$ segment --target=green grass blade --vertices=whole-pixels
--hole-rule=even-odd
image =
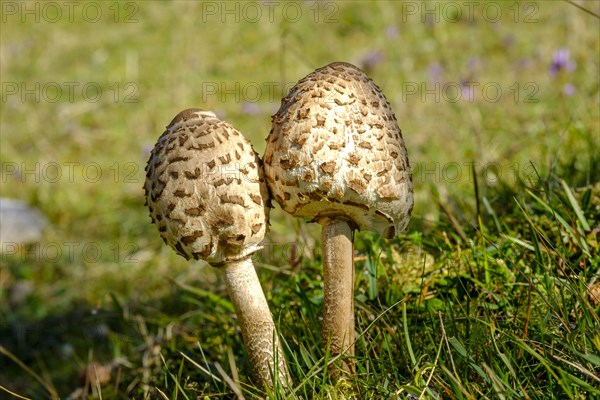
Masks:
[[[418,366],[416,358],[414,354],[408,330],[408,326],[406,308],[406,303],[403,303],[403,307],[402,311],[403,317],[403,324],[405,339],[407,347],[411,361],[413,369],[418,367],[416,366]]]
[[[551,213],[569,234],[576,241],[576,234],[571,225],[563,218],[549,205],[529,190],[526,192],[533,197],[541,206]]]
[[[534,246],[524,241],[514,237],[505,234],[502,236],[514,243],[531,251],[535,251],[535,250]]]
[[[584,214],[569,187],[564,180],[561,179],[561,183],[564,190],[572,207],[576,214],[578,219],[582,226],[585,231],[590,231],[591,229],[589,224]]]

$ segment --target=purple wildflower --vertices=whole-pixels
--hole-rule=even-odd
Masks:
[[[513,47],[516,42],[516,38],[515,35],[511,34],[507,34],[503,39],[503,44],[506,48],[510,48]]]
[[[360,62],[360,63],[363,68],[368,70],[371,69],[382,62],[384,57],[383,53],[379,50],[374,50],[367,52],[362,58]]]
[[[550,74],[554,77],[561,71],[571,72],[576,68],[576,64],[570,57],[570,53],[569,49],[561,48],[554,52],[552,58],[552,62],[549,69]]]
[[[532,67],[533,63],[531,59],[526,57],[522,58],[517,61],[517,67],[520,69],[528,69]]]
[[[461,98],[469,102],[473,102],[475,95],[474,90],[474,86],[472,82],[464,80],[461,80],[460,84],[461,92]]]
[[[563,88],[563,93],[568,96],[572,96],[575,94],[576,90],[575,86],[570,83],[567,83]]]
[[[481,61],[478,57],[471,57],[468,59],[467,66],[468,70],[472,73],[474,73],[478,71],[480,69]]]
[[[399,30],[397,26],[395,25],[388,25],[385,30],[386,35],[388,39],[392,39],[398,36],[399,32]]]
[[[441,82],[441,76],[444,71],[444,70],[441,64],[437,62],[436,62],[429,65],[428,68],[429,77],[431,82],[436,83]]]
[[[241,106],[242,112],[243,112],[249,115],[261,115],[262,111],[260,107],[257,103],[251,102],[243,102]]]

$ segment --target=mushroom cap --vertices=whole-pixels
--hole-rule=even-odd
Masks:
[[[230,124],[217,118],[212,112],[198,109],[190,109],[180,112],[167,127],[156,143],[146,167],[145,194],[152,221],[157,226],[164,241],[180,255],[187,259],[202,259],[215,266],[247,257],[259,249],[267,229],[269,200],[260,160],[247,139]]]
[[[334,62],[313,72],[298,82],[283,100],[279,110],[272,118],[272,128],[268,138],[264,159],[267,182],[273,196],[286,212],[315,221],[325,217],[345,218],[356,228],[378,232],[389,238],[404,229],[409,221],[413,205],[412,179],[405,145],[393,111],[379,87],[353,64]]]

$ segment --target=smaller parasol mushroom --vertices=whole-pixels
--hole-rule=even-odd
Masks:
[[[180,255],[187,259],[203,260],[224,271],[225,280],[234,306],[253,369],[262,387],[272,387],[276,381],[285,386],[289,384],[290,379],[271,313],[250,257],[260,248],[267,228],[269,200],[260,161],[247,139],[231,125],[219,119],[211,112],[198,109],[188,109],[178,114],[168,126],[154,147],[146,168],[145,194],[152,222],[156,224],[164,241]]]
[[[390,105],[378,86],[353,64],[336,62],[318,69],[298,82],[283,100],[279,110],[273,117],[264,158],[267,182],[273,196],[284,210],[296,217],[303,217],[322,225],[324,294],[323,341],[329,341],[332,354],[354,355],[354,303],[353,232],[357,229],[375,231],[389,238],[403,230],[409,221],[413,205],[412,182],[406,150],[398,124]],[[353,372],[353,366],[350,360],[343,365],[346,371]]]

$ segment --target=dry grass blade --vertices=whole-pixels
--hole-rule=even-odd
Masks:
[[[20,395],[8,389],[1,385],[0,386],[0,390],[2,390],[17,398],[25,400],[32,400],[32,399]]]
[[[211,372],[205,368],[189,357],[189,356],[182,352],[180,352],[181,357],[182,356],[196,367],[216,381],[220,383],[222,380]]]
[[[166,394],[157,387],[154,388],[159,392],[159,393],[164,400],[170,400]]]
[[[220,363],[216,362],[215,365],[216,368],[219,373],[235,394],[237,396],[238,400],[245,400],[245,398],[241,390],[237,384],[234,381],[224,370],[220,364]]]
[[[20,360],[13,354],[7,349],[3,346],[0,346],[0,353],[4,355],[10,359],[14,362],[21,368],[41,384],[48,393],[52,399],[60,399],[59,395],[53,386],[42,378],[35,372],[28,367]]]

